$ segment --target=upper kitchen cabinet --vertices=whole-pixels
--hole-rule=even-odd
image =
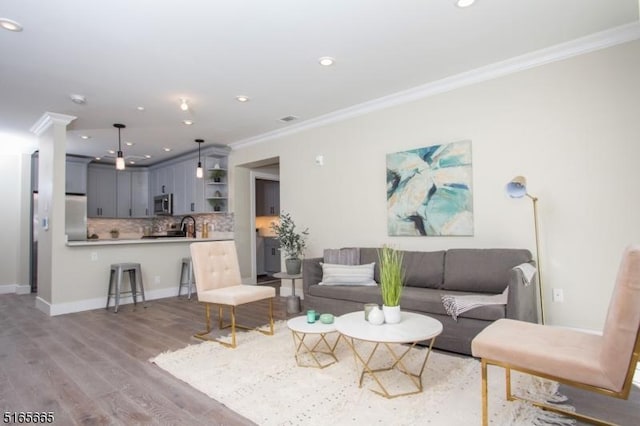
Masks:
[[[92,160],[87,157],[81,157],[68,155],[66,156],[65,171],[65,192],[68,194],[81,194],[83,195],[87,193],[88,173],[87,171],[89,162]],[[38,191],[38,168],[39,166],[38,157],[37,153],[32,156],[32,191]]]
[[[256,179],[256,216],[276,216],[280,214],[280,195],[279,182],[277,181],[262,179]]]
[[[207,212],[228,212],[228,169],[227,171],[228,160],[228,156],[208,155],[205,158],[205,197],[207,204],[205,207]]]
[[[117,178],[117,217],[122,218],[138,218],[150,216],[149,205],[149,172],[145,169],[130,169],[116,172]]]
[[[196,178],[197,157],[193,157],[179,162],[174,165],[174,215],[180,215],[194,213],[200,213],[204,211],[204,186],[203,179]]]
[[[90,164],[88,168],[87,213],[88,217],[99,217],[112,218],[117,217],[117,212],[116,208],[117,204],[117,181],[116,170],[113,166]]]

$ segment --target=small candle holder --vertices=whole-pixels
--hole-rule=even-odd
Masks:
[[[316,314],[315,310],[308,310],[307,313],[307,322],[311,324],[316,322]]]
[[[371,310],[375,307],[378,307],[378,305],[373,303],[366,303],[368,304],[364,304],[364,315],[365,321],[368,321],[369,314]]]

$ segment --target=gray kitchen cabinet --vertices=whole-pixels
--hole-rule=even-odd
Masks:
[[[134,169],[130,170],[117,171],[117,217],[121,218],[140,217],[145,217],[149,216],[149,189],[148,180],[149,174],[146,169],[137,170]]]
[[[87,194],[88,176],[88,165],[91,160],[90,158],[86,157],[67,156],[65,166],[65,192],[68,194]],[[37,153],[32,158],[32,191],[38,191],[38,171],[39,163]]]
[[[88,217],[101,217],[110,218],[117,217],[117,213],[116,209],[117,203],[117,184],[116,169],[112,166],[95,165],[91,164],[88,168],[87,213]]]
[[[170,166],[173,170],[173,211],[174,215],[184,215],[192,212],[188,209],[187,202],[187,190],[188,186],[187,182],[190,162],[185,160]],[[195,175],[195,167],[193,172]]]
[[[87,194],[88,164],[90,159],[82,157],[78,157],[66,156],[65,173],[65,192],[71,194]]]
[[[265,271],[269,274],[280,272],[281,268],[281,262],[279,246],[279,241],[275,238],[264,238],[264,267]]]
[[[280,197],[279,182],[265,179],[256,179],[256,216],[276,216],[280,214]]]

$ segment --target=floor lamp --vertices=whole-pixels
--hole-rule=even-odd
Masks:
[[[541,271],[541,266],[539,250],[539,230],[538,223],[537,204],[538,198],[529,194],[526,189],[526,178],[523,176],[515,176],[506,186],[506,193],[512,198],[521,198],[525,196],[529,197],[532,200],[533,206],[535,237],[536,251],[536,262],[538,281],[540,303],[541,323],[545,324],[544,308],[543,289]]]

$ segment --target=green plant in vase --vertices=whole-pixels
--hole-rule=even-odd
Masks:
[[[384,245],[381,250],[378,250],[380,277],[380,287],[383,304],[383,309],[385,316],[385,322],[390,323],[396,323],[400,321],[400,301],[404,285],[403,252]]]
[[[208,200],[213,209],[214,212],[218,212],[222,211],[224,201],[220,199],[210,199]]]
[[[285,264],[287,274],[292,275],[299,274],[301,269],[301,261],[306,245],[306,239],[309,233],[307,228],[301,231],[297,231],[295,223],[289,213],[283,212],[280,216],[278,222],[274,222],[271,226],[280,244],[280,250],[285,253]]]
[[[222,180],[226,175],[226,171],[222,169],[215,169],[210,172],[210,176],[213,181],[218,183],[222,181]]]

